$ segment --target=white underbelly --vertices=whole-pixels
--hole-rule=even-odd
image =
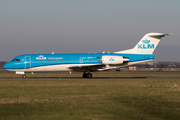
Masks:
[[[70,70],[67,65],[52,65],[50,66],[43,66],[31,68],[25,69],[11,69],[8,71],[16,71],[19,72],[17,71],[23,72],[21,71],[28,72],[43,71],[41,72],[46,71],[70,71]]]

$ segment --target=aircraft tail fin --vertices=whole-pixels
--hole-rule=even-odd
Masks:
[[[154,51],[160,41],[161,38],[169,35],[173,35],[171,34],[155,33],[149,33],[145,35],[136,45],[133,49],[130,49],[122,51],[114,52],[117,53],[124,53],[139,54],[153,54]]]

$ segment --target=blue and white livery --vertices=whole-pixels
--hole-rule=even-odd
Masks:
[[[26,78],[25,73],[26,72],[47,71],[77,71],[84,72],[83,77],[84,78],[92,78],[92,74],[89,72],[100,71],[105,71],[119,68],[143,62],[149,61],[154,59],[154,55],[153,52],[157,46],[161,38],[169,35],[171,34],[155,33],[149,33],[144,36],[134,48],[122,51],[120,51],[112,53],[88,53],[66,54],[30,54],[20,55],[16,57],[10,62],[4,65],[3,68],[8,70],[11,71],[15,71],[17,75],[18,74],[23,74],[22,78]]]

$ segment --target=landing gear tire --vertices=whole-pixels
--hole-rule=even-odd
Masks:
[[[22,78],[25,79],[26,77],[26,75],[22,75]]]
[[[83,74],[83,78],[86,78],[86,74]]]
[[[84,73],[83,76],[83,78],[92,78],[92,74],[90,73]]]
[[[92,74],[90,73],[88,73],[87,76],[87,78],[92,78]]]

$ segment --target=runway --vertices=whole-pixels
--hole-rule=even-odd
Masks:
[[[141,77],[143,78],[25,78],[27,79],[19,78],[0,78],[0,80],[25,80],[23,81],[32,80],[36,80],[34,81],[38,80],[36,81],[41,80],[80,80],[85,81],[83,80],[87,81],[91,80],[89,81],[93,80],[91,81],[106,80],[180,80],[180,78],[147,78]]]

